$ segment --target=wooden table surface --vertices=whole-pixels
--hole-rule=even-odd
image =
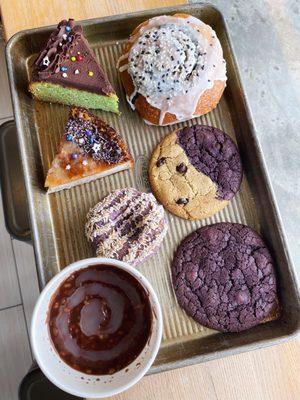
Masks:
[[[204,399],[209,400],[249,400],[292,400],[300,399],[300,339],[292,341],[266,349],[255,351],[168,372],[146,377],[131,389],[122,394],[115,396],[113,400],[165,400],[169,399],[176,400]],[[63,18],[72,17],[76,19],[85,19],[146,9],[186,3],[183,0],[86,0],[0,0],[1,16],[4,27],[4,34],[7,39],[20,30],[54,24]]]

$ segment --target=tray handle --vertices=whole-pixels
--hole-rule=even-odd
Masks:
[[[26,194],[21,162],[15,122],[11,119],[0,126],[0,176],[2,197],[5,222],[8,232],[16,239],[24,241],[30,241],[31,239],[30,225],[29,220]]]

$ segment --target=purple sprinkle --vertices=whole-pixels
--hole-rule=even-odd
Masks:
[[[72,153],[71,158],[73,159],[77,159],[78,158],[78,154],[76,153]]]

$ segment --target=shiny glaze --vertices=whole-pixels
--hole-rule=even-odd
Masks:
[[[49,313],[49,330],[53,344],[61,358],[70,366],[75,369],[88,374],[101,375],[112,374],[128,366],[141,352],[145,346],[150,336],[152,323],[152,312],[150,302],[147,293],[140,283],[129,273],[116,267],[107,265],[93,265],[75,272],[60,285],[51,301]]]

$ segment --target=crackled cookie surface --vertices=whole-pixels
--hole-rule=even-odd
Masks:
[[[152,194],[140,192],[133,188],[124,188],[126,189],[115,190],[92,208],[87,215],[86,232],[87,239],[91,242],[96,251],[97,256],[102,256],[116,259],[124,261],[134,265],[139,264],[152,255],[157,252],[167,231],[167,224],[163,207],[159,205]]]
[[[277,303],[276,286],[276,280],[272,257],[262,239],[254,230],[244,225],[232,223],[220,223],[200,228],[185,238],[181,243],[176,251],[172,265],[172,272],[173,284],[179,305],[192,317],[201,324],[210,328],[226,332],[238,332],[252,327],[270,316],[276,307]]]
[[[180,217],[191,220],[209,217],[226,206],[239,189],[242,177],[242,167],[240,157],[235,144],[229,136],[217,128],[201,125],[193,125],[176,131],[166,136],[153,152],[149,166],[149,176],[152,189],[159,201],[171,212]]]

